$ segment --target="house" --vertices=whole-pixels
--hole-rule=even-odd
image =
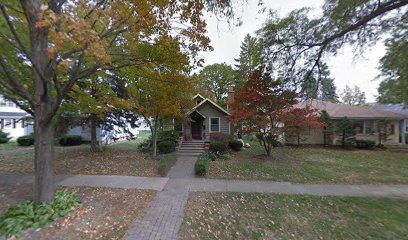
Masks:
[[[30,134],[34,132],[32,120],[28,120],[32,116],[20,108],[14,103],[10,101],[6,100],[0,94],[0,129],[4,132],[9,133],[12,140],[15,140],[19,137]],[[97,140],[101,143],[108,144],[121,139],[125,139],[128,135],[124,133],[121,129],[115,126],[112,131],[107,131],[100,128],[97,129]],[[66,134],[75,135],[80,135],[84,141],[91,141],[91,131],[90,127],[86,124],[85,124],[81,126],[76,126],[70,129]],[[129,127],[133,135],[137,136],[139,132],[139,129],[134,129]]]
[[[310,100],[296,104],[296,107],[302,107],[309,106],[318,110],[319,111],[326,110],[334,122],[334,124],[342,118],[346,117],[354,121],[356,133],[356,139],[361,140],[371,140],[377,143],[379,142],[378,124],[381,119],[388,119],[387,140],[383,143],[388,144],[408,144],[407,139],[408,127],[407,123],[408,115],[406,112],[399,112],[385,111],[379,107],[375,108],[367,106],[358,106],[339,103],[335,103],[318,100]],[[301,138],[304,144],[323,144],[323,128],[318,129],[310,129],[306,133],[302,134]],[[335,134],[330,135],[328,141],[329,144],[337,144],[340,139],[340,137]],[[287,138],[286,143],[292,143]]]
[[[31,122],[26,118],[31,116],[21,109],[14,103],[5,99],[0,94],[0,130],[6,133],[9,133],[12,140],[16,140],[18,137],[26,135],[33,133],[33,127]]]
[[[401,104],[374,104],[370,107],[377,110],[378,110],[395,113],[405,115],[405,119],[401,119],[399,122],[398,126],[399,132],[399,143],[403,143],[408,144],[408,108]]]
[[[227,119],[230,114],[227,110],[220,106],[209,98],[206,98],[199,94],[198,94],[193,97],[194,107],[188,111],[187,110],[186,116],[190,121],[183,123],[182,128],[183,136],[184,140],[188,141],[195,140],[208,140],[212,133],[219,133],[232,134],[231,122]],[[233,99],[233,89],[231,86],[229,89],[229,100]]]

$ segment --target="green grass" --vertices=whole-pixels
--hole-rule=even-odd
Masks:
[[[18,145],[16,141],[9,141],[8,143],[0,144],[0,151],[3,150],[10,150],[18,148],[20,148],[22,147]]]
[[[159,159],[158,172],[162,177],[166,177],[168,173],[172,166],[176,163],[177,159],[177,157],[175,153],[171,153],[169,154],[164,154],[159,156],[160,160]]]
[[[186,206],[184,222],[179,233],[182,239],[312,239],[405,239],[408,235],[408,199],[369,198],[353,197],[326,197],[303,195],[292,195],[249,193],[192,193]]]
[[[346,150],[325,148],[285,147],[275,148],[272,153],[272,156],[268,158],[262,154],[263,150],[258,143],[250,140],[251,148],[232,154],[230,160],[210,162],[209,172],[208,176],[211,178],[234,179],[249,179],[262,180],[285,181],[304,183],[337,183],[360,184],[371,183],[400,184],[404,184],[408,183],[408,154],[399,152],[383,151],[353,150]]]

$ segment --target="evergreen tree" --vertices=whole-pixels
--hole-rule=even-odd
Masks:
[[[330,77],[330,72],[328,67],[326,64],[322,64],[320,71],[322,72],[319,74],[314,74],[314,76],[317,76],[317,79],[310,75],[308,79],[302,83],[302,87],[303,99],[307,100],[308,99],[316,99],[333,102],[338,102],[338,97],[336,93],[336,87],[334,83],[334,79]]]
[[[355,141],[355,137],[356,133],[354,126],[354,122],[346,117],[344,117],[336,123],[336,131],[337,135],[341,137],[340,142],[342,147],[344,148],[347,146],[353,145]]]
[[[326,110],[322,110],[320,113],[319,121],[324,124],[323,129],[323,138],[324,146],[327,146],[328,135],[329,137],[334,131],[334,127],[333,122],[330,117],[330,116]]]
[[[247,80],[247,76],[248,72],[256,70],[261,65],[262,61],[262,44],[257,38],[253,37],[248,33],[241,44],[239,58],[234,60],[238,63],[234,65],[237,69],[236,74],[236,85],[238,89]]]
[[[6,133],[1,130],[0,131],[0,144],[3,144],[8,142],[11,138],[9,137],[9,133]]]

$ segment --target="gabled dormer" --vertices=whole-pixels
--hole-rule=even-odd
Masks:
[[[205,99],[202,95],[198,94],[193,97],[193,98],[195,105],[197,105],[201,103],[201,102],[205,100]]]

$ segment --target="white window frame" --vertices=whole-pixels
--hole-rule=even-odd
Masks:
[[[209,117],[209,131],[210,133],[215,132],[221,132],[221,122],[220,117]],[[218,131],[212,131],[211,126],[212,126],[211,121],[211,119],[218,119]]]

